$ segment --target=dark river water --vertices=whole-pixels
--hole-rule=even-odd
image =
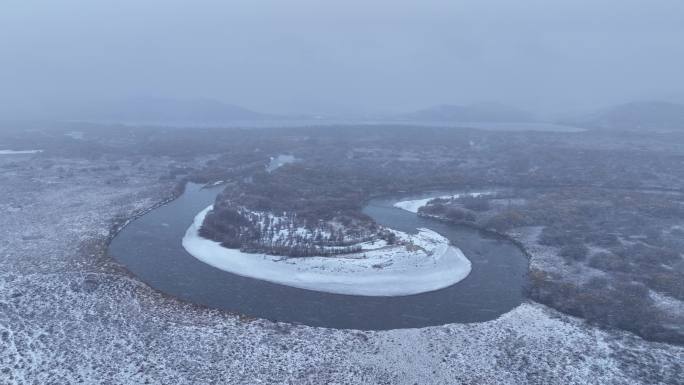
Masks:
[[[364,211],[379,223],[398,230],[415,233],[417,228],[429,228],[449,238],[472,261],[472,272],[465,280],[442,290],[421,294],[397,297],[369,297],[331,294],[294,288],[239,276],[214,268],[194,258],[182,248],[181,239],[197,213],[212,203],[222,187],[201,189],[198,185],[189,184],[181,197],[142,216],[125,227],[110,243],[109,253],[143,281],[153,288],[182,300],[259,318],[324,327],[375,330],[421,327],[451,323],[479,322],[493,319],[517,306],[523,299],[522,288],[529,261],[523,252],[511,242],[465,227],[449,225],[392,207],[396,199],[380,199],[371,201]]]

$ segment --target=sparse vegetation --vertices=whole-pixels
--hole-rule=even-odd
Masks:
[[[530,296],[534,299],[569,313],[606,326],[624,328],[647,338],[684,343],[683,330],[666,326],[684,322],[681,316],[660,309],[651,297],[652,291],[684,302],[684,264],[681,252],[682,243],[677,231],[665,231],[678,225],[684,216],[678,214],[684,204],[684,195],[668,192],[583,187],[577,188],[512,189],[501,193],[496,199],[490,199],[491,208],[486,211],[470,211],[477,215],[474,224],[506,234],[514,234],[517,229],[528,227],[542,228],[537,239],[524,239],[524,247],[548,246],[544,252],[552,256],[557,254],[561,259],[553,271],[535,270],[530,275]],[[438,216],[450,221],[447,215],[449,211],[465,206],[462,200],[457,199],[450,202],[433,202],[419,212]],[[581,284],[588,272],[586,268],[600,270],[601,275]],[[561,262],[578,268],[568,271],[557,267]],[[496,201],[519,202],[514,205],[508,203],[497,205],[491,203]]]
[[[41,383],[74,383],[90,381],[95,371],[101,381],[167,383],[232,381],[253,383],[258,378],[293,373],[288,380],[321,383],[335,379],[349,383],[360,375],[369,382],[397,382],[385,373],[434,371],[433,362],[445,362],[435,374],[442,383],[454,382],[452,368],[470,379],[482,372],[504,374],[490,382],[511,382],[507,374],[524,368],[541,373],[539,383],[596,382],[676,383],[680,376],[682,347],[649,342],[609,328],[622,328],[651,339],[676,343],[679,319],[660,305],[664,295],[676,308],[683,293],[680,262],[661,266],[654,261],[672,262],[670,251],[684,250],[678,195],[651,189],[678,190],[684,186],[684,137],[675,135],[651,136],[636,135],[512,133],[396,127],[274,130],[179,130],[174,134],[158,128],[84,127],[44,128],[41,124],[28,135],[10,127],[0,132],[0,138],[8,147],[45,149],[44,153],[21,158],[0,158],[4,216],[0,258],[4,263],[0,278],[7,290],[0,291],[0,338],[10,348],[0,351],[0,367]],[[584,262],[554,258],[562,245],[531,251],[530,298],[605,327],[602,331],[530,301],[505,316],[491,322],[382,333],[322,329],[253,320],[177,301],[142,284],[106,255],[108,233],[129,218],[179,193],[184,179],[200,182],[226,181],[227,190],[264,169],[270,156],[291,151],[309,168],[329,170],[345,188],[362,189],[356,208],[368,197],[401,192],[525,187],[531,190],[490,198],[490,209],[479,213],[457,205],[453,220],[475,218],[474,226],[489,222],[512,236],[521,229],[541,227],[553,221],[591,223],[581,235],[591,251]],[[221,359],[188,361],[180,352],[199,351]],[[449,352],[478,351],[481,361],[469,362]],[[75,129],[85,132],[86,141],[77,141],[62,134]],[[536,237],[517,237],[525,246],[539,246]],[[598,187],[623,188],[629,185],[647,191],[609,190]],[[569,210],[578,203],[592,202],[591,209]],[[406,343],[417,346],[407,361]],[[590,364],[595,358],[605,364],[598,371]],[[512,169],[513,161],[524,154],[526,160]],[[145,356],[129,352],[145,345]],[[379,350],[382,364],[362,365],[377,359]],[[312,374],[311,367],[328,368]],[[292,171],[281,169],[283,179]],[[643,243],[647,248],[630,248]]]

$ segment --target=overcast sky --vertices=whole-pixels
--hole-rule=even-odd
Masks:
[[[660,99],[684,102],[684,0],[381,0],[224,0],[220,1],[134,0],[44,0],[1,0],[0,13],[0,112],[51,106],[67,101],[137,97],[212,98],[266,112],[386,112],[411,110],[436,104],[498,101],[544,113],[587,109],[635,99]]]

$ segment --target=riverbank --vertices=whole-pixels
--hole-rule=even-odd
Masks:
[[[418,214],[419,209],[424,206],[428,204],[431,200],[438,199],[448,200],[453,199],[457,199],[465,197],[471,197],[476,198],[491,195],[495,193],[492,191],[483,191],[479,192],[475,192],[459,193],[448,195],[442,195],[438,196],[412,200],[408,200],[396,202],[393,206],[413,213]]]
[[[491,195],[495,193],[489,192],[484,192],[464,193],[411,200],[399,201],[394,204],[393,207],[416,214],[421,217],[433,219],[447,224],[461,226],[475,230],[510,242],[520,249],[520,251],[530,260],[534,257],[528,250],[526,245],[520,236],[516,236],[477,224],[473,222],[462,220],[460,221],[450,220],[441,216],[422,213],[419,213],[419,209],[435,199],[457,199],[464,196],[479,197]]]
[[[414,201],[399,202],[394,206],[412,212],[419,212],[422,217],[440,220],[450,223],[463,223],[451,219],[444,213],[467,212],[472,217],[464,225],[495,233],[510,240],[521,248],[530,260],[527,289],[528,298],[573,315],[592,320],[606,327],[618,327],[648,339],[671,343],[682,343],[681,325],[682,315],[680,308],[682,303],[676,263],[681,260],[674,246],[679,239],[678,222],[672,215],[678,208],[676,198],[664,199],[663,192],[613,190],[602,194],[599,200],[587,190],[558,189],[541,193],[521,192],[516,196],[489,200],[485,206],[487,210],[467,211],[463,202],[433,202],[424,209]],[[652,317],[616,316],[617,311],[628,307],[638,309],[639,314],[652,314]],[[645,228],[660,229],[660,238],[644,238]],[[638,267],[628,271],[604,261],[613,261]],[[577,215],[579,208],[586,212],[589,207],[594,213],[593,218]],[[640,272],[649,271],[662,278],[655,282]],[[629,218],[639,218],[639,226],[627,227],[623,223],[633,223]],[[617,229],[611,232],[603,231],[604,227]],[[626,273],[632,278],[625,280]],[[590,195],[594,200],[585,199]]]

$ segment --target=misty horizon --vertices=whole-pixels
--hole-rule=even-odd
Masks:
[[[677,39],[684,34],[684,25],[680,19],[684,6],[680,1],[660,0],[643,7],[640,1],[569,2],[549,3],[527,0],[513,4],[503,1],[420,2],[329,2],[323,5],[310,1],[282,3],[274,1],[221,3],[207,0],[190,6],[180,2],[119,2],[112,6],[76,0],[38,7],[31,1],[6,3],[0,18],[0,45],[1,115],[22,118],[43,111],[56,111],[95,102],[139,98],[210,99],[264,113],[289,115],[296,114],[352,115],[405,113],[440,105],[467,105],[483,102],[495,102],[526,110],[542,118],[595,110],[626,102],[650,100],[684,103],[684,81],[678,72],[684,64],[684,49]]]

